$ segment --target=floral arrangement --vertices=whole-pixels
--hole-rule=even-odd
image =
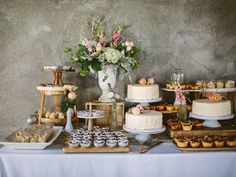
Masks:
[[[64,98],[66,99],[62,101],[62,111],[65,112],[66,112],[68,108],[73,108],[76,103],[77,94],[76,91],[78,88],[77,86],[66,84],[68,85],[64,85],[66,98]]]
[[[105,35],[104,24],[105,21],[104,18],[97,17],[92,23],[88,23],[87,27],[88,26],[91,32],[90,37],[83,37],[82,41],[76,46],[72,48],[65,48],[65,52],[69,57],[72,62],[79,65],[80,69],[80,75],[84,77],[88,75],[90,72],[93,73],[103,69],[104,65],[112,65],[117,66],[118,75],[122,78],[127,75],[129,75],[131,71],[137,68],[139,64],[135,57],[141,51],[139,47],[135,46],[132,41],[124,40],[122,38],[122,32],[129,27],[126,25],[121,25],[116,28],[112,33],[110,39]]]
[[[187,103],[185,94],[189,94],[188,93],[182,90],[182,87],[179,82],[175,82],[175,92],[176,100],[180,102],[181,105],[186,105],[186,103]]]

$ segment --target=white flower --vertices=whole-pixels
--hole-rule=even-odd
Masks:
[[[104,54],[106,59],[108,63],[111,63],[116,64],[122,57],[122,53],[121,55],[120,51],[110,48],[107,48],[107,49]]]
[[[113,92],[109,92],[107,95],[108,98],[113,98],[114,97],[114,93]]]
[[[131,51],[133,46],[134,46],[133,42],[126,41],[125,44],[127,48],[127,51]]]
[[[76,99],[76,93],[72,91],[73,92],[69,92],[68,97],[68,98],[72,100]]]

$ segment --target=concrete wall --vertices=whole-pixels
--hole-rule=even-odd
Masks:
[[[236,0],[0,0],[0,122],[0,137],[4,136],[18,127],[25,124],[27,116],[39,108],[39,95],[35,87],[39,82],[46,81],[51,81],[52,77],[50,74],[41,72],[41,68],[45,65],[56,64],[68,64],[68,59],[64,56],[63,49],[68,44],[64,42],[73,39],[78,39],[84,22],[99,15],[105,15],[107,22],[107,28],[110,32],[117,24],[130,24],[131,26],[126,35],[129,39],[134,41],[146,51],[147,56],[146,60],[140,59],[140,69],[133,74],[135,79],[144,76],[153,76],[160,84],[164,84],[167,79],[169,74],[174,67],[182,67],[184,71],[186,81],[193,81],[197,79],[209,79],[228,78],[235,79],[236,73]],[[81,95],[79,103],[80,107],[89,99],[95,99],[99,96],[100,92],[97,81],[91,76],[87,78],[82,78],[77,74],[71,74],[64,77],[64,81],[78,84]],[[128,82],[128,80],[118,82],[116,90],[125,95],[125,87]]]

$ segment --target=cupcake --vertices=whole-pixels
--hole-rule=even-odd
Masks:
[[[235,81],[231,80],[227,80],[229,81],[226,81],[225,86],[225,88],[231,88],[235,87]]]

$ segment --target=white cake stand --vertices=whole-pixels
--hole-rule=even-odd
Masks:
[[[85,117],[77,115],[78,118],[84,119],[88,119],[88,129],[89,131],[93,130],[93,120],[95,119],[99,119],[104,117],[105,116],[91,117]]]
[[[165,131],[166,129],[166,128],[163,124],[163,127],[159,129],[147,130],[140,130],[127,128],[125,124],[123,127],[123,129],[126,131],[133,134],[136,134],[135,139],[139,141],[141,145],[141,142],[143,142],[147,141],[150,137],[151,134],[159,134]]]
[[[216,128],[221,127],[221,124],[217,121],[220,120],[228,120],[234,118],[234,114],[223,116],[205,116],[193,114],[194,113],[190,112],[189,116],[196,119],[206,120],[203,122],[203,126],[207,127]]]
[[[127,102],[134,103],[138,103],[143,106],[148,106],[150,102],[151,103],[160,102],[162,101],[162,98],[152,99],[145,99],[147,100],[143,99],[130,99],[126,97],[125,100]]]

